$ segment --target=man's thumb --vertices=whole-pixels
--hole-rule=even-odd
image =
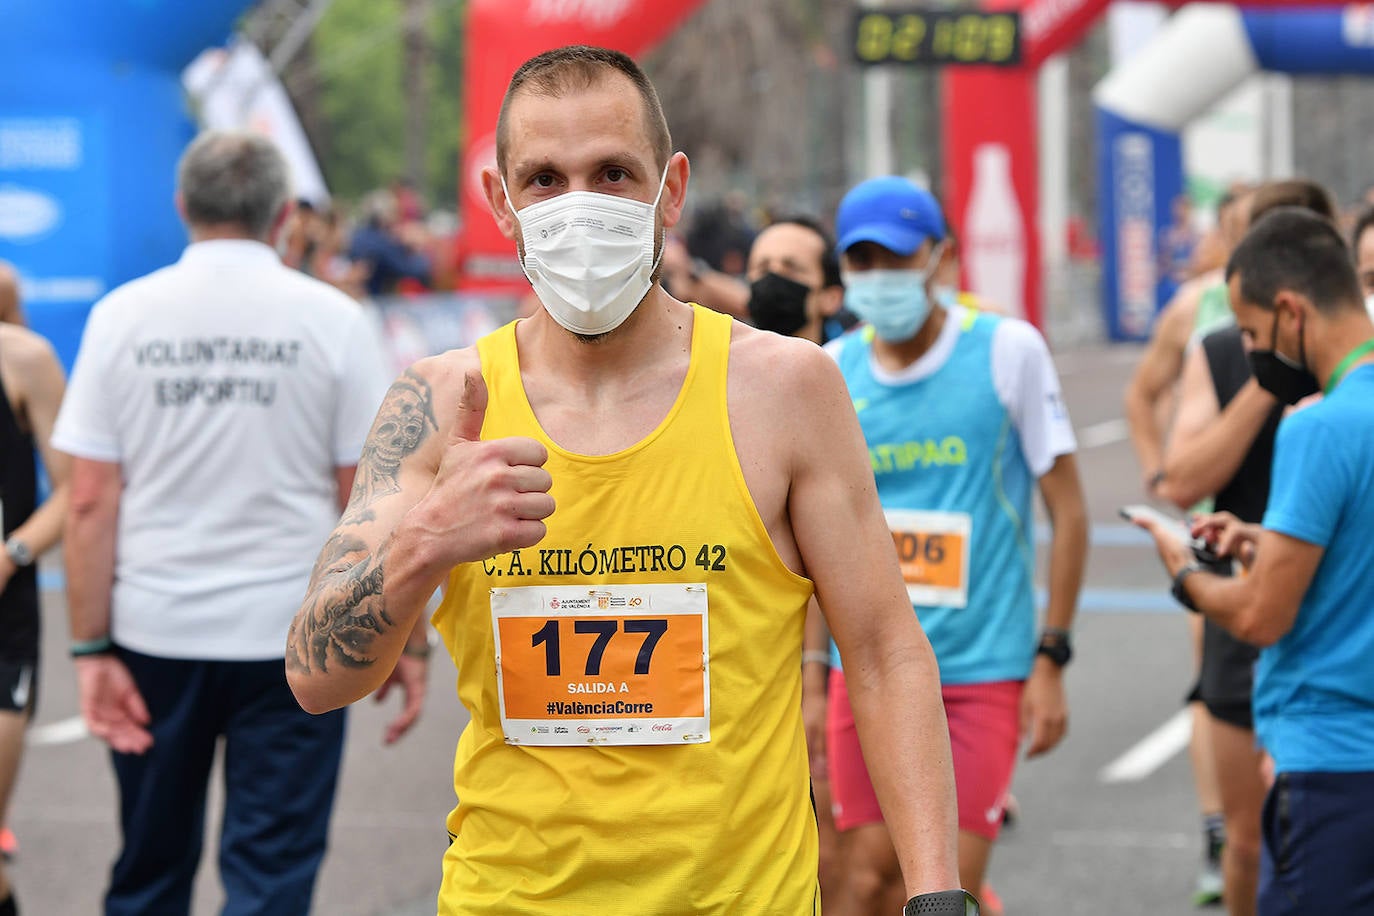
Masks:
[[[464,375],[463,391],[459,399],[450,438],[456,440],[476,441],[480,439],[488,398],[484,378],[479,370],[468,370]]]

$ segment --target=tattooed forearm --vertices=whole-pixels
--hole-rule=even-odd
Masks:
[[[430,384],[409,368],[391,387],[384,400],[362,453],[352,491],[351,503],[361,508],[371,503],[374,499],[397,491],[399,468],[403,460],[415,452],[437,426],[434,416]]]
[[[372,650],[376,638],[395,624],[386,611],[383,596],[383,564],[385,549],[370,553],[357,537],[338,533],[326,544],[312,576],[312,587],[305,607],[290,628],[286,661],[289,669],[307,673],[328,671],[331,663],[356,668],[371,666],[376,660]]]
[[[383,595],[383,563],[386,547],[374,548],[361,537],[378,518],[378,500],[400,491],[401,466],[420,449],[437,426],[433,410],[431,386],[420,374],[408,369],[389,389],[360,456],[349,503],[336,530],[323,549],[313,571],[309,593],[289,632],[286,664],[290,671],[308,674],[336,669],[362,669],[375,664],[377,640],[396,626],[385,606]]]
[[[346,511],[340,518],[340,525],[347,526],[352,526],[375,520],[377,514],[370,509],[362,509]]]

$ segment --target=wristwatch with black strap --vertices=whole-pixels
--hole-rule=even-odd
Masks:
[[[1194,573],[1205,571],[1205,567],[1197,561],[1192,561],[1181,568],[1172,579],[1171,593],[1175,600],[1190,612],[1200,613],[1186,588],[1186,579]]]
[[[1059,668],[1066,666],[1072,658],[1073,654],[1070,632],[1066,629],[1046,627],[1043,631],[1036,649],[1036,654],[1045,656]]]
[[[908,900],[903,909],[903,916],[980,916],[979,903],[973,895],[962,889],[919,895]]]

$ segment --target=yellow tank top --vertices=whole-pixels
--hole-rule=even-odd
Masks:
[[[514,323],[478,341],[489,400],[482,437],[529,436],[547,446],[556,509],[538,546],[453,569],[446,599],[432,618],[458,668],[458,695],[472,718],[458,741],[453,774],[458,803],[447,819],[451,836],[439,901],[440,914],[555,914],[649,916],[656,914],[812,914],[819,911],[816,881],[817,841],[800,710],[800,645],[811,582],[786,569],[752,502],[734,449],[725,402],[731,318],[694,306],[691,359],[682,389],[663,422],[642,441],[614,455],[585,457],[560,448],[541,429],[522,388]]]

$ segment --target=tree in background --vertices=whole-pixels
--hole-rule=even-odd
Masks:
[[[307,43],[284,67],[281,74],[333,194],[344,201],[356,201],[369,191],[406,177],[429,202],[450,210],[456,201],[463,58],[464,0],[332,0]],[[242,31],[271,57],[273,44],[281,39],[292,21],[306,13],[309,5],[301,0],[266,0],[245,18]]]

